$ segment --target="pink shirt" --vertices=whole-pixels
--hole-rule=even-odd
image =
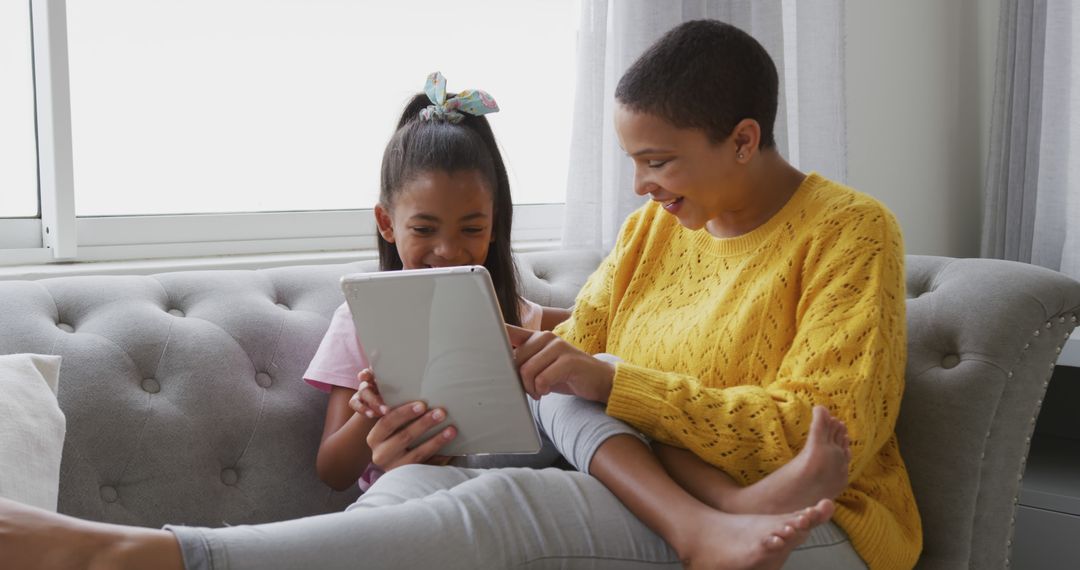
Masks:
[[[359,388],[358,373],[369,365],[362,352],[348,305],[344,303],[334,311],[329,327],[324,336],[317,351],[303,377],[308,384],[325,392],[330,392],[333,386],[339,386],[355,390]],[[522,299],[520,316],[522,327],[534,330],[541,329],[542,307],[530,301]],[[366,490],[380,473],[368,466],[358,483],[362,491]]]

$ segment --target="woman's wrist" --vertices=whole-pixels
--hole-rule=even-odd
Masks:
[[[603,373],[601,383],[601,391],[602,399],[598,402],[606,404],[609,400],[614,387],[614,381],[617,371],[616,364],[607,362],[601,362],[603,369]]]

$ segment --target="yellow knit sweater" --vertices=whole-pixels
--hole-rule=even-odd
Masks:
[[[756,482],[791,460],[805,444],[814,404],[822,404],[846,423],[851,440],[850,486],[839,496],[834,521],[847,532],[855,549],[871,568],[912,568],[922,547],[921,523],[894,431],[904,385],[906,329],[902,238],[894,217],[876,200],[812,173],[778,213],[757,229],[736,238],[717,239],[705,231],[689,231],[653,201],[632,214],[624,224],[616,246],[580,292],[571,318],[554,332],[588,353],[613,353],[626,361],[618,366],[606,412],[659,441],[689,449],[745,485]]]

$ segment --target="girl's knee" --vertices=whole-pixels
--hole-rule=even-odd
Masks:
[[[472,478],[471,470],[450,466],[438,466],[422,464],[411,464],[396,468],[382,475],[370,489],[375,489],[379,486],[385,488],[389,486],[398,487],[404,486],[427,491],[428,493],[450,488]]]

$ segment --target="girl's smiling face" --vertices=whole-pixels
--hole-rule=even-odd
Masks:
[[[413,269],[484,264],[492,238],[494,208],[492,192],[482,174],[477,169],[449,172],[439,170],[420,173],[408,180],[395,195],[394,203],[388,208],[381,203],[374,208],[379,232],[386,241],[394,244],[402,261],[403,269]]]

